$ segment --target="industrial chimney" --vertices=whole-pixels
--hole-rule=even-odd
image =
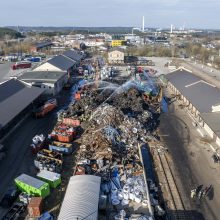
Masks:
[[[144,33],[145,27],[145,19],[143,15],[142,26],[142,30]]]

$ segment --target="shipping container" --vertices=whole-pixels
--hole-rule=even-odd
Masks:
[[[39,196],[44,198],[50,194],[50,191],[49,184],[38,179],[25,174],[21,174],[20,176],[15,179],[15,183],[19,190],[35,196]]]
[[[67,125],[75,126],[79,126],[80,124],[80,120],[71,118],[63,118],[63,123]]]
[[[29,217],[39,217],[42,213],[42,205],[43,201],[42,197],[32,197],[29,204],[27,208],[28,208],[28,213]]]
[[[49,145],[49,149],[52,151],[55,151],[60,152],[64,154],[71,154],[73,152],[73,148],[72,144],[59,142],[55,141],[54,141]]]
[[[57,173],[45,170],[41,170],[37,175],[37,177],[45,182],[47,182],[50,186],[51,188],[55,188],[61,184],[61,175]]]

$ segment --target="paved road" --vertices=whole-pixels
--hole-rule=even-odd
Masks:
[[[0,82],[2,82],[8,79],[8,77],[9,79],[8,74],[10,70],[10,66],[13,64],[11,62],[8,62],[0,64]]]
[[[11,76],[15,76],[21,74],[23,72],[30,71],[36,66],[40,64],[38,63],[34,63],[32,64],[32,68],[23,69],[13,70],[12,71],[11,66],[13,63],[11,62],[8,62],[0,64],[0,82],[3,82],[9,79],[10,79]]]
[[[168,148],[173,162],[172,164],[172,168],[175,174],[175,178],[181,194],[186,209],[188,210],[192,217],[191,219],[219,220],[220,201],[220,187],[219,189],[220,178],[219,165],[214,164],[211,159],[212,153],[209,146],[201,143],[199,134],[192,125],[192,120],[185,111],[180,109],[172,104],[169,108],[169,112],[161,115],[160,132],[163,136],[164,143]],[[201,184],[207,187],[210,183],[214,186],[214,190],[210,193],[208,197],[200,201],[193,201],[190,197],[190,190]]]

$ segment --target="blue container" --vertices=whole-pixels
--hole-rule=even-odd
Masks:
[[[49,150],[59,152],[65,154],[71,154],[73,152],[73,148],[72,144],[59,142],[57,141],[53,141],[55,142],[51,142],[53,143],[49,145]]]

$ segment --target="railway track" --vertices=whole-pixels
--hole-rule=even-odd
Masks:
[[[158,158],[159,159],[162,171],[164,174],[166,187],[168,194],[167,209],[168,219],[171,220],[187,220],[191,219],[187,216],[185,208],[179,191],[172,171],[168,160],[166,154],[166,153],[159,154],[161,153],[157,152]]]

